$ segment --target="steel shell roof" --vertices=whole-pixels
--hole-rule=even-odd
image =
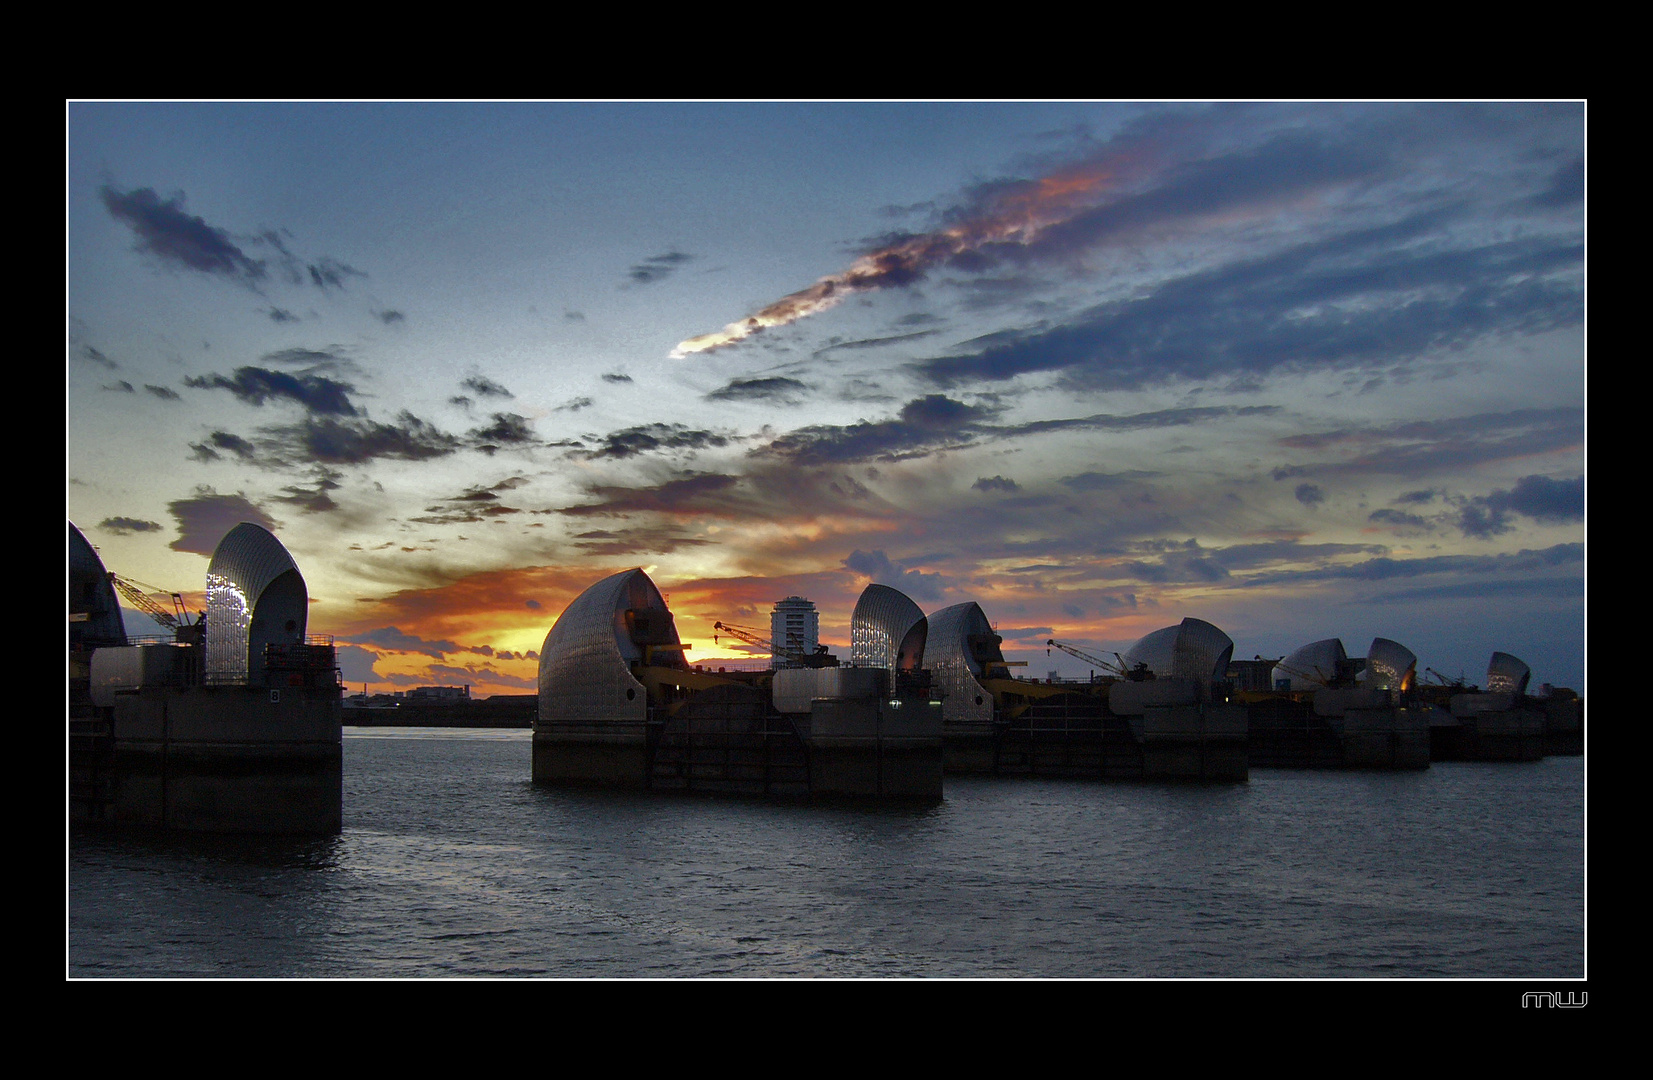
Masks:
[[[883,668],[893,670],[901,666],[900,654],[903,641],[908,632],[925,617],[917,604],[899,590],[879,584],[869,584],[862,592],[852,615],[851,632],[851,665],[857,667]]]
[[[991,624],[977,602],[968,602],[932,612],[927,618],[927,639],[924,645],[923,665],[931,672],[932,684],[941,694],[944,722],[992,722],[995,702],[979,680],[985,676],[980,654],[1003,660],[996,645],[984,649],[983,643],[995,637]]]
[[[290,553],[272,533],[257,524],[244,522],[234,527],[217,545],[207,572],[206,671],[219,679],[242,680],[262,671],[264,645],[272,643],[303,643],[306,634],[308,607],[307,585]]]
[[[1486,684],[1487,693],[1508,693],[1525,694],[1531,673],[1528,665],[1515,656],[1502,652],[1494,652],[1489,663]]]
[[[1409,649],[1389,639],[1375,637],[1368,652],[1362,686],[1368,689],[1385,689],[1399,691],[1411,690],[1414,681],[1417,658]]]
[[[1342,664],[1348,659],[1341,639],[1333,638],[1320,640],[1301,647],[1285,658],[1276,666],[1272,678],[1275,684],[1288,680],[1292,691],[1318,690],[1337,678]]]
[[[68,526],[69,584],[69,611],[71,615],[86,614],[85,622],[70,622],[70,647],[121,646],[126,644],[126,636],[117,598],[107,572],[96,551],[72,521]]]
[[[540,652],[538,682],[540,722],[562,724],[642,723],[647,717],[646,688],[631,674],[631,663],[644,659],[644,649],[636,642],[637,613],[654,613],[655,641],[664,644],[680,644],[667,604],[645,571],[631,568],[594,583],[567,607],[548,633]],[[684,666],[683,653],[663,650],[653,661],[664,666]],[[634,613],[628,626],[627,612]]]
[[[1224,678],[1233,649],[1232,639],[1215,625],[1195,618],[1185,618],[1181,623],[1150,633],[1142,638],[1122,655],[1128,669],[1143,664],[1158,678],[1189,678],[1207,682]]]

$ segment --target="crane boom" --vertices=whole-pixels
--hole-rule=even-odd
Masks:
[[[174,613],[166,610],[154,601],[135,583],[119,577],[114,572],[109,572],[108,577],[112,585],[132,604],[168,630],[176,631],[181,622]],[[175,610],[181,609],[182,604],[180,594],[173,593]]]
[[[1117,662],[1106,660],[1088,653],[1071,645],[1051,639],[1047,641],[1047,647],[1054,647],[1082,660],[1095,665],[1111,675],[1122,678],[1126,673],[1126,668],[1122,661]]]

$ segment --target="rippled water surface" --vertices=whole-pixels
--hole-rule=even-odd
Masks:
[[[70,977],[455,977],[954,976],[1575,977],[1584,975],[1584,762],[1574,757],[1527,764],[1439,764],[1418,774],[1253,770],[1249,783],[1205,787],[949,777],[941,805],[897,808],[552,790],[529,783],[529,732],[347,728],[343,834],[314,841],[78,834],[69,841],[67,966]]]

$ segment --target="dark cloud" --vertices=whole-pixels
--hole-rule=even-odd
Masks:
[[[1403,493],[1393,501],[1405,504],[1421,504],[1430,502],[1436,497],[1436,492],[1428,489]]]
[[[1422,237],[1442,231],[1451,214],[1431,211],[1388,225],[1343,233],[1259,258],[1215,267],[1165,282],[1140,297],[1099,305],[1061,326],[1010,335],[973,353],[930,360],[917,365],[920,375],[943,387],[976,380],[1005,380],[1033,372],[1058,371],[1067,383],[1084,388],[1131,389],[1182,378],[1203,380],[1236,373],[1387,363],[1460,347],[1489,334],[1518,331],[1530,333],[1580,324],[1583,316],[1582,241],[1576,236],[1532,236],[1454,248],[1420,244]]]
[[[125,536],[130,534],[160,531],[164,527],[158,523],[146,520],[127,517],[111,517],[105,519],[99,524],[99,528],[117,535]]]
[[[1539,475],[1520,478],[1513,490],[1495,490],[1490,495],[1476,499],[1461,508],[1458,524],[1463,534],[1481,539],[1487,539],[1513,531],[1512,515],[1519,514],[1544,524],[1562,524],[1583,520],[1585,512],[1585,492],[1584,477],[1560,481]]]
[[[484,397],[500,397],[508,399],[514,398],[514,394],[502,385],[482,375],[477,375],[466,379],[461,383],[462,387]]]
[[[565,411],[576,412],[581,410],[594,404],[594,400],[588,396],[582,396],[577,398],[572,399],[564,404],[555,408],[554,411]]]
[[[512,446],[532,445],[538,440],[527,417],[509,413],[495,413],[491,415],[492,423],[483,428],[474,429],[468,434],[476,447],[491,455],[503,445]]]
[[[637,555],[667,554],[682,549],[717,544],[716,540],[653,529],[630,529],[617,531],[595,530],[575,535],[576,546],[589,555],[601,557],[613,557]]]
[[[325,291],[330,288],[344,290],[346,280],[351,277],[367,277],[365,273],[331,257],[323,257],[317,261],[308,265],[307,270],[310,282],[316,287]]]
[[[986,492],[995,491],[1013,492],[1019,490],[1019,486],[1014,480],[998,475],[991,477],[979,477],[972,486],[972,489]]]
[[[1475,581],[1392,590],[1375,594],[1370,598],[1373,603],[1389,604],[1402,603],[1412,604],[1434,600],[1464,600],[1468,599],[1491,600],[1527,597],[1567,600],[1582,600],[1585,595],[1585,582],[1582,575],[1544,578],[1529,577],[1510,580]]]
[[[916,600],[933,603],[942,600],[946,590],[951,584],[951,580],[938,573],[927,573],[890,559],[883,550],[865,551],[856,548],[841,564],[853,573],[866,578],[871,582],[896,588]]]
[[[205,461],[218,460],[221,456],[218,450],[227,451],[246,461],[253,461],[256,457],[256,449],[252,443],[231,433],[220,431],[215,431],[210,435],[207,443],[190,444],[195,453],[191,456],[198,460]]]
[[[1217,553],[1203,548],[1194,538],[1183,542],[1167,541],[1156,541],[1135,545],[1139,549],[1157,550],[1161,553],[1152,560],[1126,560],[1117,567],[1127,577],[1161,584],[1195,582],[1212,583],[1230,578],[1229,570]]]
[[[941,332],[936,329],[926,330],[875,338],[835,342],[816,350],[812,355],[818,358],[837,350],[848,350],[869,349],[899,342],[926,338]]]
[[[602,378],[605,382],[614,383],[629,383],[633,382],[632,377],[627,374],[616,372],[602,374]]]
[[[378,458],[420,461],[445,456],[460,448],[459,440],[406,411],[401,411],[395,424],[383,424],[360,418],[341,420],[330,418],[311,418],[301,425],[272,431],[288,451],[296,451],[302,457],[328,464],[360,464]]]
[[[816,425],[799,429],[768,443],[759,453],[791,459],[799,464],[824,465],[873,460],[892,461],[925,455],[940,449],[971,444],[1000,409],[990,405],[970,405],[936,393],[907,402],[896,419],[843,426]]]
[[[338,640],[370,647],[381,651],[425,655],[438,659],[462,651],[462,647],[454,642],[446,640],[429,640],[407,633],[392,625],[381,628],[340,638]]]
[[[1585,416],[1582,408],[1567,407],[1480,414],[1367,428],[1346,428],[1283,438],[1280,445],[1295,449],[1322,450],[1340,449],[1360,451],[1346,460],[1303,468],[1296,475],[1369,474],[1416,476],[1494,461],[1523,458],[1540,453],[1560,451],[1583,445]]]
[[[311,349],[300,347],[292,347],[264,354],[261,358],[264,362],[285,364],[307,367],[310,371],[323,370],[334,370],[347,366],[350,362],[340,351]],[[339,349],[339,345],[332,348]]]
[[[1585,481],[1583,475],[1571,480],[1558,480],[1540,475],[1531,475],[1518,480],[1514,489],[1509,491],[1496,490],[1487,497],[1488,505],[1498,509],[1516,512],[1545,524],[1557,524],[1585,520]]]
[[[136,389],[131,383],[124,380],[120,380],[112,384],[107,384],[102,387],[103,390],[111,392],[129,393],[135,393]]]
[[[474,403],[473,399],[468,396],[459,395],[448,398],[448,403],[459,406],[468,410]]]
[[[280,323],[290,323],[300,321],[299,316],[288,310],[276,307],[272,307],[266,310],[266,313],[273,322]]]
[[[1544,207],[1557,208],[1582,203],[1586,193],[1586,173],[1584,156],[1580,154],[1563,165],[1554,175],[1548,188],[1533,198],[1535,204]]]
[[[1177,408],[1134,414],[1097,414],[1086,417],[1036,421],[1015,425],[980,429],[999,438],[1008,438],[1062,431],[1088,430],[1122,432],[1186,426],[1221,419],[1275,414],[1281,410],[1279,406],[1211,406]]]
[[[131,229],[138,240],[137,249],[157,257],[163,264],[227,278],[242,284],[251,284],[264,280],[267,273],[263,262],[249,258],[227,233],[184,211],[184,195],[179,193],[163,201],[153,189],[143,188],[123,193],[107,185],[100,190],[103,203],[110,214]]]
[[[652,284],[669,276],[684,264],[695,257],[675,250],[663,254],[652,256],[631,267],[628,272],[628,278],[633,284],[642,285]]]
[[[1092,471],[1061,478],[1060,483],[1076,491],[1097,491],[1126,490],[1139,487],[1144,481],[1161,475],[1150,471],[1133,470],[1119,473],[1104,473]]]
[[[622,459],[653,452],[679,450],[694,450],[725,447],[732,441],[730,436],[707,430],[690,429],[680,424],[652,423],[622,430],[600,438],[602,448],[592,451],[580,451],[579,456],[590,458],[611,458]]]
[[[1324,502],[1326,497],[1324,489],[1315,484],[1304,483],[1297,486],[1294,492],[1294,496],[1298,502],[1309,507],[1314,507]]]
[[[154,396],[162,400],[173,401],[181,400],[181,396],[175,391],[167,387],[150,384],[145,384],[145,390]]]
[[[97,364],[109,370],[114,370],[118,368],[118,364],[100,351],[90,345],[82,347],[78,354],[82,358]]]
[[[798,380],[785,377],[770,377],[750,379],[733,379],[726,385],[705,395],[706,400],[723,401],[741,401],[758,400],[778,402],[791,402],[808,389],[806,384]]]
[[[356,389],[351,385],[313,374],[294,375],[268,369],[248,366],[236,369],[233,379],[216,374],[185,379],[185,386],[200,389],[227,389],[242,401],[255,406],[262,406],[267,399],[286,399],[302,404],[311,414],[353,417],[359,415],[347,396]]]
[[[595,503],[562,508],[559,513],[575,516],[621,515],[639,512],[657,512],[674,514],[714,513],[726,516],[727,508],[721,497],[737,486],[739,480],[733,475],[704,473],[686,475],[652,487],[637,488],[620,486],[592,485],[586,490],[601,501]]]
[[[842,476],[840,480],[835,480],[829,483],[829,490],[841,497],[856,501],[869,500],[872,496],[872,491],[848,474]]]
[[[341,644],[336,647],[336,657],[341,677],[346,684],[366,683],[381,680],[374,668],[374,664],[379,658],[378,654],[358,646]]]
[[[168,509],[177,522],[179,536],[169,546],[174,550],[211,556],[219,542],[236,525],[245,522],[255,523],[273,532],[279,527],[277,522],[242,494],[220,495],[210,486],[199,486],[193,497],[168,503]]]
[[[1481,555],[1452,555],[1405,559],[1379,557],[1352,564],[1334,565],[1305,570],[1292,570],[1256,575],[1243,580],[1244,587],[1253,588],[1313,581],[1346,580],[1373,582],[1438,574],[1451,574],[1528,576],[1536,572],[1550,572],[1559,567],[1583,563],[1585,552],[1584,543],[1565,543],[1542,549],[1525,549],[1513,554]]]
[[[304,513],[316,513],[329,512],[338,509],[338,505],[327,492],[339,490],[343,473],[318,465],[315,470],[315,481],[310,487],[288,486],[282,489],[283,493],[274,497],[275,501],[287,503],[299,507]]]
[[[375,312],[375,316],[383,323],[387,326],[407,321],[405,315],[399,310],[390,309]]]
[[[1425,519],[1417,515],[1397,510],[1385,508],[1374,511],[1368,516],[1368,520],[1374,523],[1402,528],[1425,529],[1431,524]]]

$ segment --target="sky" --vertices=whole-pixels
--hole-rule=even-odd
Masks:
[[[751,649],[712,634],[715,620],[766,628],[774,601],[801,594],[819,607],[822,637],[847,659],[851,609],[870,581],[902,589],[926,611],[975,600],[1031,675],[1085,676],[1087,664],[1045,647],[1049,638],[1108,653],[1191,615],[1232,636],[1236,658],[1275,657],[1330,636],[1361,657],[1376,636],[1401,642],[1437,673],[1482,682],[1493,650],[1522,657],[1540,682],[1586,689],[1586,110],[1582,102],[482,103],[166,103],[66,102],[66,511],[114,573],[204,603],[205,570],[217,541],[241,520],[271,528],[295,557],[311,593],[310,633],[334,635],[347,683],[379,692],[464,683],[477,695],[533,692],[542,641],[564,606],[603,576],[640,565],[667,596],[692,662],[730,662]],[[131,631],[160,629],[129,611]]]

